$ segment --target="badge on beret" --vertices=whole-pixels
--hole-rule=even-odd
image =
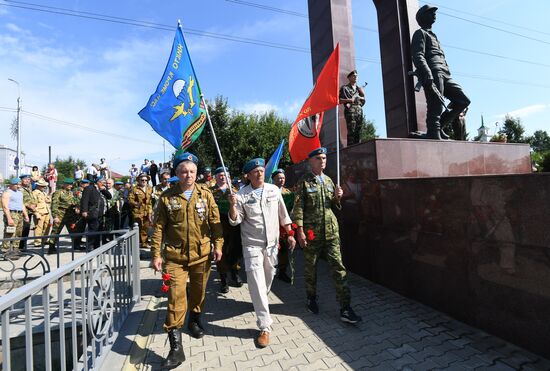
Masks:
[[[188,155],[187,159],[190,161],[193,161],[193,156],[192,155]]]

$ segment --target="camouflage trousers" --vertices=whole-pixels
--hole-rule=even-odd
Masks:
[[[189,266],[185,260],[166,260],[164,264],[163,271],[170,274],[170,278],[168,294],[168,304],[164,326],[164,330],[167,332],[173,329],[178,329],[182,327],[185,321],[185,317],[188,309],[193,313],[200,314],[204,306],[205,300],[205,293],[206,287],[210,273],[211,263],[209,259],[203,262]],[[189,289],[186,288],[189,284]]]
[[[8,222],[5,214],[3,218],[4,226],[4,231],[3,238],[12,238],[21,237],[22,233],[24,218],[22,213],[10,212],[11,216],[15,225],[16,229],[15,233],[7,233]],[[19,251],[19,241],[9,241],[2,244],[2,252],[15,251],[15,252]]]
[[[359,143],[361,138],[361,134],[363,127],[363,116],[362,107],[359,105],[352,105],[349,109],[345,109],[344,114],[347,126],[347,146]]]
[[[319,258],[326,260],[330,267],[332,276],[335,283],[337,300],[342,307],[350,305],[350,291],[347,280],[347,271],[343,264],[340,249],[340,242],[338,238],[328,240],[318,239],[308,242],[307,246],[304,250],[304,255],[305,263],[304,272],[307,297],[314,297],[316,293],[317,265]]]
[[[75,214],[67,212],[59,217],[60,221],[58,224],[53,223],[52,229],[51,231],[51,235],[57,235],[61,234],[64,227],[66,227],[67,231],[69,234],[77,232],[77,226],[78,218]],[[56,246],[58,238],[54,237],[50,237],[49,241],[47,243],[52,247]],[[76,238],[71,236],[73,247],[76,247]]]

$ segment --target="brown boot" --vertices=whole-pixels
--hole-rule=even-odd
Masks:
[[[269,345],[269,332],[265,331],[261,331],[257,339],[258,346],[261,348],[264,348]]]

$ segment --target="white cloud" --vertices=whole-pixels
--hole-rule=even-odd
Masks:
[[[257,102],[255,103],[247,103],[237,106],[236,110],[251,114],[252,113],[260,114],[265,113],[272,111],[278,112],[278,107],[275,105],[270,103],[264,102]]]
[[[47,162],[48,146],[52,146],[53,157],[66,157],[71,155],[89,162],[95,161],[105,156],[115,171],[126,173],[130,163],[141,161],[144,157],[162,159],[162,140],[137,114],[149,98],[146,92],[153,92],[158,80],[143,79],[138,76],[153,76],[160,78],[172,38],[149,40],[125,40],[115,45],[109,45],[99,52],[84,48],[76,49],[54,47],[50,40],[24,33],[10,36],[0,34],[0,56],[4,62],[0,66],[0,76],[12,77],[21,83],[23,110],[86,126],[96,130],[117,134],[107,135],[82,129],[69,125],[63,125],[28,115],[22,115],[22,146],[29,159],[39,166]],[[16,107],[17,86],[5,80],[0,82],[0,107]],[[14,113],[2,111],[0,115],[0,132],[7,133]],[[15,142],[6,136],[2,140],[7,146],[14,147]],[[134,141],[127,138],[137,138],[142,141]],[[168,155],[172,151],[167,145]]]
[[[5,25],[6,29],[7,29],[14,32],[22,32],[23,30],[16,25],[12,23],[9,23]]]
[[[534,104],[511,111],[506,113],[497,115],[496,118],[499,119],[504,119],[505,115],[509,115],[514,117],[518,117],[522,119],[535,114],[543,111],[550,107],[550,104]]]

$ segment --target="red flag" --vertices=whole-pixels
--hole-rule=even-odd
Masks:
[[[291,159],[295,164],[307,158],[308,153],[321,146],[319,136],[323,118],[324,111],[336,107],[339,103],[339,44],[338,44],[326,62],[310,94],[301,109],[291,129],[289,137],[289,148]]]

